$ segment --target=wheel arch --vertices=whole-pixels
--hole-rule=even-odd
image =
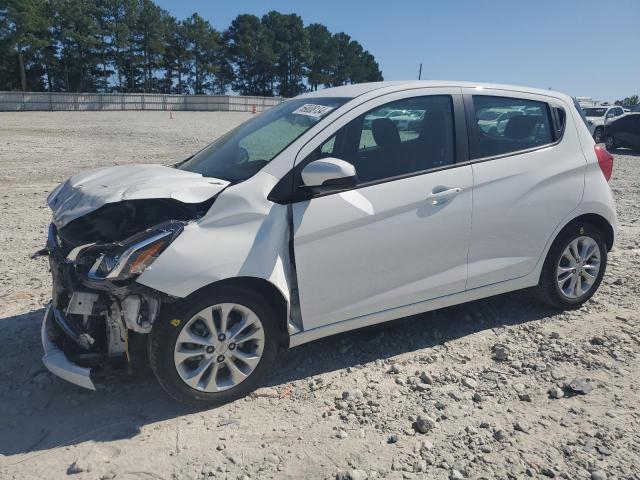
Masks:
[[[554,239],[554,242],[566,231],[576,225],[582,223],[588,223],[594,226],[603,236],[607,247],[607,251],[611,251],[614,242],[615,236],[613,227],[606,218],[598,214],[592,213],[586,213],[588,214],[583,214],[571,220],[559,231]]]
[[[289,336],[288,325],[289,303],[279,288],[269,281],[259,277],[243,276],[229,278],[217,281],[204,286],[193,292],[186,297],[179,300],[176,304],[171,306],[171,310],[175,310],[177,306],[188,302],[197,295],[205,295],[210,291],[221,288],[229,288],[246,289],[258,294],[272,307],[277,318],[279,335],[278,342],[280,346],[286,349],[289,347]]]

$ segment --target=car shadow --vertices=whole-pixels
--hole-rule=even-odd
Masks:
[[[615,155],[622,155],[632,157],[640,157],[640,151],[628,149],[626,148],[616,148],[609,152]]]
[[[283,354],[279,360],[280,364],[266,381],[271,387],[325,373],[378,360],[384,360],[397,355],[428,349],[477,332],[540,320],[558,312],[536,301],[530,291],[519,291],[404,318],[329,337],[297,347]]]
[[[0,394],[0,453],[6,457],[18,454],[29,454],[88,441],[106,442],[138,436],[143,426],[195,412],[175,402],[166,395],[149,370],[130,374],[119,372],[110,376],[93,392],[76,387],[53,376],[42,367],[39,328],[44,309],[0,319]],[[317,375],[403,354],[419,351],[484,330],[531,322],[553,315],[554,311],[533,302],[529,292],[521,291],[410,317],[338,335],[297,347],[281,355],[263,385],[280,386]],[[239,420],[225,417],[227,409],[220,409],[220,415],[206,415],[212,427],[222,427]]]

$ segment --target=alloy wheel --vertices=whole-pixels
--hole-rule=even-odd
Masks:
[[[569,243],[564,250],[558,262],[556,272],[556,279],[560,292],[566,297],[570,299],[575,299],[583,296],[591,289],[597,280],[601,264],[601,255],[600,248],[597,242],[590,237],[584,236],[580,236]]]
[[[599,128],[595,130],[594,135],[594,139],[595,143],[599,143],[602,141],[603,137],[603,132],[601,128]]]
[[[613,137],[611,136],[607,136],[604,141],[606,149],[610,152],[615,149],[615,142]]]
[[[205,308],[188,320],[177,337],[174,352],[174,364],[181,379],[190,387],[205,392],[219,392],[235,387],[251,375],[259,363],[264,349],[265,337],[263,326],[257,315],[247,307],[233,303],[222,303]]]

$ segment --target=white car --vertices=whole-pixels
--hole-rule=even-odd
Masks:
[[[601,143],[605,137],[605,131],[607,123],[616,119],[625,114],[623,107],[613,105],[615,106],[604,106],[590,107],[582,108],[590,127],[592,135],[596,143]]]
[[[614,159],[600,144],[596,146],[570,96],[549,91],[506,86],[424,81],[349,85],[301,95],[252,118],[174,168],[157,165],[115,166],[72,176],[48,196],[53,217],[46,248],[36,254],[48,256],[53,276],[53,298],[42,323],[43,361],[49,370],[72,383],[91,389],[111,365],[142,365],[147,358],[161,385],[176,399],[194,405],[215,405],[241,397],[257,387],[279,351],[345,331],[533,286],[542,300],[559,309],[576,309],[594,294],[603,277],[616,232],[616,212],[608,182]],[[402,138],[395,123],[376,111],[412,110],[425,111],[418,135]],[[522,111],[490,134],[477,127],[485,111]],[[365,127],[366,115],[374,119]]]

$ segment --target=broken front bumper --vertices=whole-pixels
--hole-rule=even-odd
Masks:
[[[46,309],[41,329],[41,337],[44,353],[42,360],[47,369],[57,376],[67,381],[84,388],[95,390],[95,386],[91,377],[91,369],[80,366],[70,361],[62,350],[53,342],[54,334],[54,306],[48,305]]]

